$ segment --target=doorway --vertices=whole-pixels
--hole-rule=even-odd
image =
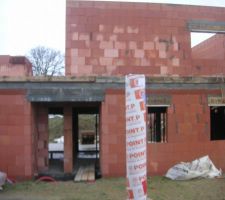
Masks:
[[[61,107],[49,107],[48,110],[48,142],[49,170],[53,173],[63,172],[63,168],[64,150],[64,119],[63,108]]]
[[[89,167],[90,166],[94,166],[95,172],[96,177],[96,173],[100,175],[99,160],[99,153],[100,149],[99,144],[100,139],[99,126],[99,106],[87,106],[89,107],[85,107],[73,108],[73,146],[74,164],[74,168],[76,172],[81,168]]]

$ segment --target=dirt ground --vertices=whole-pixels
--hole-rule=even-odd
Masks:
[[[125,178],[112,178],[110,179],[100,179],[92,183],[75,183],[71,181],[64,182],[48,183],[44,183],[28,182],[18,183],[14,185],[6,185],[3,191],[0,192],[0,200],[44,200],[42,199],[50,200],[117,200],[126,200]],[[217,179],[198,179],[187,181],[172,181],[167,179],[163,177],[154,177],[148,179],[148,195],[151,199],[156,200],[225,200],[225,178]]]

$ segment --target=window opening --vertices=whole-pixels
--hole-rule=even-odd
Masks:
[[[210,109],[210,115],[211,133],[211,140],[225,140],[225,106],[211,106]]]
[[[192,48],[201,43],[216,35],[215,33],[205,33],[195,32],[191,32],[191,48]]]
[[[166,128],[167,126],[167,107],[148,107],[147,122],[147,129],[148,141],[153,143],[158,142],[164,143],[167,142]]]

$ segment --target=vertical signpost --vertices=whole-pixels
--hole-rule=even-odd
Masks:
[[[126,99],[126,160],[127,180],[127,184],[128,200],[147,200],[147,170],[146,156],[147,152],[146,145],[146,118],[145,95],[145,75],[127,75],[125,83],[126,85],[126,93],[125,91]]]

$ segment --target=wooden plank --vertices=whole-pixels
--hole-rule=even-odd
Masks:
[[[75,182],[86,181],[84,182],[89,181],[95,181],[95,167],[93,163],[92,165],[84,166],[80,166],[76,175],[74,179]]]
[[[82,176],[84,168],[82,167],[81,166],[78,170],[78,171],[74,179],[75,182],[77,182],[81,181]]]
[[[87,181],[88,175],[88,167],[85,167],[81,178],[81,181]]]
[[[95,181],[95,169],[94,165],[90,165],[89,170],[88,177],[87,181]]]

